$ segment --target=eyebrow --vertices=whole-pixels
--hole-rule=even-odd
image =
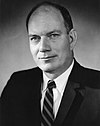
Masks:
[[[63,33],[59,30],[54,30],[52,31],[47,33],[46,35],[48,35],[52,34],[56,32],[60,34]]]
[[[34,34],[28,34],[29,37],[38,36],[40,35]]]
[[[47,36],[56,32],[60,34],[62,33],[61,30],[54,30],[46,33]],[[37,35],[35,36],[41,36],[39,34],[35,33],[33,34],[28,34],[29,38],[30,37]],[[43,35],[44,35],[44,34],[43,33]]]

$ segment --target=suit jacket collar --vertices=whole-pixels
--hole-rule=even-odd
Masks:
[[[80,87],[81,85],[81,87],[84,86],[83,83],[83,81],[84,83],[86,79],[85,70],[84,72],[84,67],[82,67],[74,58],[74,64],[73,68],[69,77],[69,80],[76,83],[81,83]]]

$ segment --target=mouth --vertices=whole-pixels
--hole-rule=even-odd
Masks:
[[[38,59],[45,60],[49,60],[55,58],[57,56],[44,56],[46,57],[41,57]]]

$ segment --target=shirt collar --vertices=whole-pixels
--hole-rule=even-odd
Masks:
[[[56,84],[56,86],[58,90],[62,95],[65,88],[67,81],[72,69],[74,64],[74,59],[73,61],[69,68],[63,73],[55,79],[54,80]],[[43,81],[44,79],[43,84],[43,90],[42,91],[44,92],[46,90],[48,81],[50,80],[45,74],[43,71]]]

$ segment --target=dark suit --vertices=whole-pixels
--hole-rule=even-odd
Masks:
[[[85,68],[81,66],[75,61],[74,66],[68,80],[68,83],[65,89],[64,93],[58,113],[54,123],[54,126],[100,126],[100,72],[94,70],[88,69]],[[40,107],[41,93],[41,84],[43,80],[42,79],[42,71],[38,68],[32,68],[34,69],[14,73],[11,77],[2,94],[1,99],[1,114],[2,126],[40,126],[41,111]]]

